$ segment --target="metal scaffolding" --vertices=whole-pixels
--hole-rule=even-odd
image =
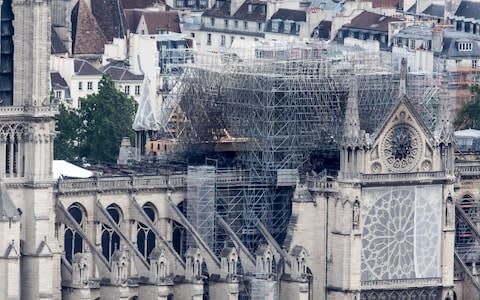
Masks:
[[[284,239],[291,211],[291,197],[297,178],[297,170],[307,164],[313,153],[324,152],[335,153],[342,133],[349,81],[358,80],[358,103],[362,130],[373,134],[397,101],[399,74],[394,71],[389,54],[373,53],[355,49],[328,47],[321,44],[278,44],[272,45],[260,45],[253,50],[235,50],[228,52],[205,52],[188,49],[188,55],[194,63],[182,65],[183,72],[164,104],[165,109],[156,114],[159,119],[155,128],[144,128],[144,130],[158,130],[160,136],[172,131],[165,128],[174,105],[178,105],[185,114],[188,127],[176,130],[179,143],[196,145],[229,143],[234,144],[241,165],[238,169],[218,170],[216,175],[215,204],[216,210],[237,234],[249,249],[254,251],[261,237],[254,224],[258,218],[281,244]],[[438,102],[435,94],[439,91],[432,86],[427,95],[417,92],[418,82],[428,82],[410,77],[408,85],[413,102],[425,112],[425,123],[433,126]],[[215,233],[214,250],[219,253],[227,236],[218,229]]]
[[[204,241],[207,243],[210,249],[214,249],[215,235],[215,226],[214,221],[215,215],[215,167],[211,166],[189,166],[187,176],[187,205],[186,214],[189,221],[195,228]],[[195,239],[188,232],[187,237],[187,246],[196,247]]]

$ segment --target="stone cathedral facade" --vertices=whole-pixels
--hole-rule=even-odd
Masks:
[[[252,254],[222,220],[217,220],[231,239],[220,254],[214,253],[177,207],[186,199],[185,174],[149,176],[124,176],[53,180],[52,171],[55,106],[50,102],[48,61],[50,48],[50,19],[49,2],[44,0],[0,0],[1,19],[0,82],[0,178],[0,299],[159,299],[238,299],[243,296],[252,299],[318,300],[323,299],[355,300],[366,299],[457,299],[462,281],[454,282],[455,203],[459,188],[455,170],[452,131],[446,106],[434,132],[428,130],[405,95],[402,81],[398,103],[383,124],[373,132],[361,131],[355,83],[350,87],[344,136],[341,142],[340,170],[338,177],[313,176],[298,184],[292,202],[292,220],[288,230],[291,238],[287,244],[279,245],[260,223],[258,229],[267,241]],[[178,224],[196,243],[187,247],[174,239]]]

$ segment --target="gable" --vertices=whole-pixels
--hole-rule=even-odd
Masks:
[[[412,106],[406,98],[402,98],[385,122],[376,136],[367,159],[368,164],[367,171],[374,173],[389,173],[393,172],[397,173],[423,171],[430,171],[433,165],[432,158],[433,158],[432,143],[433,138],[430,132],[423,123]]]

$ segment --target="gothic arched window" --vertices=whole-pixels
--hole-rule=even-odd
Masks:
[[[137,230],[137,245],[138,249],[149,262],[149,256],[152,250],[155,248],[156,240],[155,234],[149,226],[138,221]],[[156,211],[154,206],[150,203],[146,203],[143,207],[144,212],[154,225],[156,221]]]
[[[74,254],[83,252],[83,238],[72,228],[66,226],[65,230],[64,239],[64,247],[66,259],[71,263],[73,258]],[[85,217],[84,210],[79,204],[75,203],[68,208],[68,212],[82,229],[84,225],[85,221]]]
[[[102,224],[102,233],[101,237],[102,239],[102,252],[105,257],[109,260],[114,251],[119,248],[120,244],[120,238],[113,228],[106,224]],[[121,212],[119,208],[115,205],[111,205],[107,207],[107,211],[113,220],[117,225],[120,225],[121,216]]]
[[[462,222],[458,222],[456,228],[456,236],[455,234],[456,242],[456,247],[460,249],[465,248],[471,247],[475,245],[475,238],[472,231],[466,223]],[[465,194],[460,200],[459,205],[463,210],[468,217],[469,217],[474,223],[478,216],[478,207],[475,201],[471,195]]]

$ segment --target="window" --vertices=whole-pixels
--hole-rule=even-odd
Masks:
[[[244,30],[248,30],[248,22],[246,21],[244,21]]]
[[[192,38],[195,38],[195,33],[191,32],[193,33],[190,34]]]
[[[140,85],[136,85],[135,88],[135,94],[136,96],[140,95]]]
[[[215,18],[210,18],[210,22],[211,26],[215,26]]]
[[[101,242],[102,248],[102,252],[105,257],[108,261],[115,250],[120,248],[120,237],[114,229],[107,224],[103,224],[102,227]],[[119,208],[114,205],[110,205],[106,209],[110,216],[113,221],[119,226],[121,218],[121,213]]]
[[[220,46],[225,47],[225,35],[221,35],[221,37]]]
[[[230,38],[230,45],[231,47],[233,43],[235,38],[236,37],[232,36]]]
[[[225,19],[224,22],[224,27],[227,28],[228,28],[228,24],[229,26],[228,22],[229,24],[228,19]]]
[[[93,90],[93,82],[89,81],[87,83],[87,90]]]
[[[458,43],[458,50],[461,51],[471,51],[472,49],[472,43],[470,42],[462,42]]]
[[[130,86],[128,85],[127,84],[124,88],[124,90],[125,94],[129,95],[130,93]]]
[[[277,20],[272,20],[272,32],[278,32],[279,26],[279,21]]]
[[[409,41],[409,46],[410,50],[415,50],[415,43],[416,41],[412,39],[412,40]]]
[[[257,24],[258,31],[261,31],[262,29],[262,24],[263,23],[259,22]]]
[[[472,60],[472,68],[477,68],[478,64],[477,60]]]
[[[78,82],[78,90],[83,90],[83,82]]]
[[[238,20],[235,20],[234,23],[234,27],[237,28],[238,28]]]
[[[212,37],[210,33],[208,34],[207,35],[207,45],[211,45],[212,39]]]
[[[64,246],[65,256],[67,260],[71,263],[73,258],[75,254],[83,252],[83,238],[72,228],[66,226],[64,234]],[[84,209],[80,207],[81,206],[77,204],[73,204],[68,208],[68,212],[71,216],[74,219],[81,229],[83,229],[85,221],[84,212],[83,214]]]
[[[55,94],[55,98],[57,99],[61,99],[62,97],[62,92],[60,91],[56,91]]]
[[[156,240],[155,234],[149,226],[138,221],[137,230],[137,247],[140,253],[149,261],[149,256],[152,250],[155,248]],[[156,211],[154,207],[151,203],[147,203],[143,206],[143,210],[146,216],[147,216],[153,225],[156,221]]]

